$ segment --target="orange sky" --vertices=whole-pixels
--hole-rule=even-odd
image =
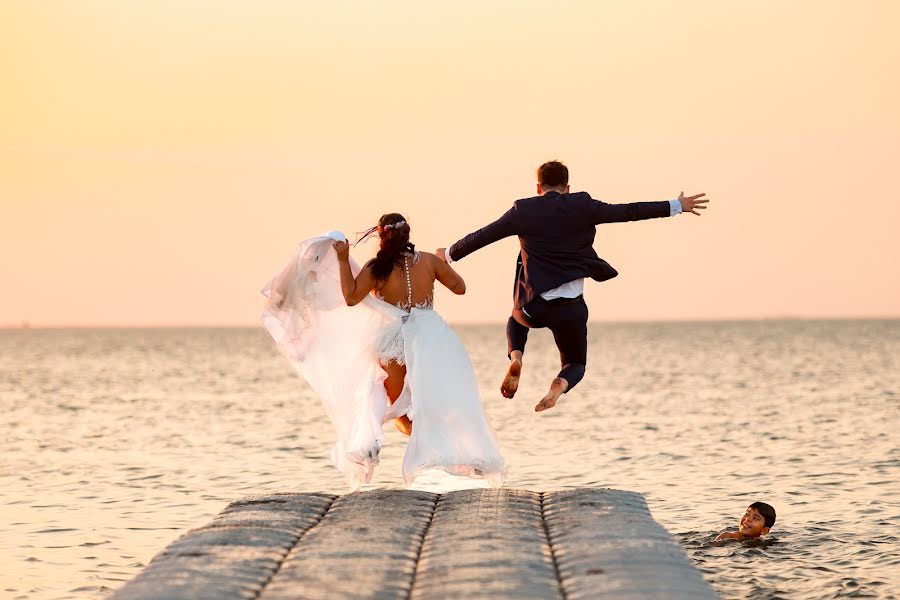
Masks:
[[[886,1],[684,2],[288,2],[58,0],[52,3],[6,0],[0,9],[0,325],[251,325],[257,322],[261,287],[299,240],[335,227],[352,233],[371,225],[382,212],[400,211],[411,220],[414,241],[424,250],[447,244],[502,214],[514,199],[533,194],[535,166],[554,157],[569,164],[573,188],[611,202],[663,199],[685,192],[707,192],[714,202],[705,216],[602,226],[595,247],[622,273],[615,281],[587,286],[593,320],[900,316],[900,179],[900,2]],[[509,314],[516,243],[512,238],[469,257],[458,265],[470,288],[466,297],[438,296],[438,308],[448,320],[502,322]],[[375,251],[372,243],[354,252],[362,260]]]

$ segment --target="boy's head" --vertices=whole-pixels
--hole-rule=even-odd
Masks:
[[[776,521],[776,513],[774,509],[771,505],[761,502],[754,502],[746,510],[740,521],[740,533],[746,537],[756,538],[767,534]]]

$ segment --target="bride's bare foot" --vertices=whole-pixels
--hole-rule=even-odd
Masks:
[[[513,398],[517,390],[521,373],[522,365],[522,360],[513,358],[511,361],[507,372],[501,385],[501,394],[507,398]]]
[[[549,391],[539,403],[535,407],[535,412],[540,412],[546,410],[555,406],[559,398],[568,388],[568,383],[565,379],[557,377],[552,382]]]
[[[394,424],[397,429],[402,433],[407,436],[411,436],[412,426],[412,421],[405,415],[403,415],[398,418],[393,419]]]

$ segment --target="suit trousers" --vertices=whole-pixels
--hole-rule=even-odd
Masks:
[[[529,329],[538,328],[547,328],[551,330],[560,354],[561,369],[558,376],[568,382],[567,391],[572,389],[583,378],[585,371],[587,348],[587,330],[588,308],[582,296],[572,299],[564,298],[548,300],[539,297],[529,303],[521,309],[514,309],[507,325],[508,353],[517,350],[524,353]]]

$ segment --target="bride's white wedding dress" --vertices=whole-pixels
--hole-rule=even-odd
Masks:
[[[425,469],[441,469],[452,474],[485,479],[494,487],[502,486],[506,470],[494,433],[485,417],[472,366],[463,346],[448,324],[429,306],[397,307],[371,295],[355,306],[348,308],[342,295],[338,261],[332,242],[345,239],[339,231],[303,241],[289,263],[261,290],[267,299],[262,316],[263,325],[277,345],[321,399],[336,430],[338,440],[332,451],[333,464],[346,476],[352,490],[371,481],[384,437],[383,424],[405,414],[414,422],[402,466],[407,486]],[[404,389],[393,405],[389,404],[383,383],[387,376],[378,359],[393,356],[407,367]],[[349,259],[354,276],[360,272],[359,264]]]

